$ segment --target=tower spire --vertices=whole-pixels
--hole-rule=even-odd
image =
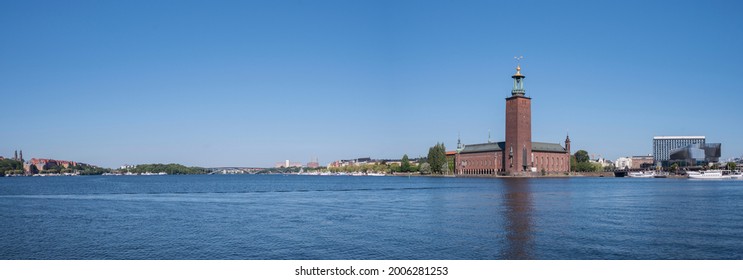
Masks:
[[[523,56],[514,57],[517,61],[516,73],[511,77],[514,79],[514,83],[512,91],[512,96],[525,96],[524,83],[523,81],[525,77],[524,75],[520,73],[521,69],[520,64],[520,60],[523,59]]]
[[[461,139],[460,134],[459,132],[458,135],[457,150],[456,148],[457,153],[459,153],[464,149],[464,145],[461,143]]]

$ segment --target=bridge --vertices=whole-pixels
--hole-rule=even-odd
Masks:
[[[219,174],[254,174],[267,168],[257,167],[209,167],[211,168],[206,168],[210,171],[209,175]]]

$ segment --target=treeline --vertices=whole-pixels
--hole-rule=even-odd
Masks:
[[[200,167],[189,167],[179,164],[172,163],[170,164],[140,164],[135,167],[122,170],[120,170],[124,172],[141,173],[157,173],[164,172],[169,175],[192,174],[205,174],[210,173],[208,169]]]
[[[439,143],[429,148],[428,156],[416,159],[418,161],[411,161],[407,154],[403,155],[399,163],[395,162],[393,163],[381,162],[359,165],[349,165],[337,167],[309,169],[304,169],[305,172],[312,172],[355,173],[375,173],[379,174],[402,173],[419,173],[424,175],[431,174],[443,174],[453,172],[454,163],[446,159],[446,149],[443,143]],[[269,169],[264,172],[272,173],[276,170],[292,172],[294,170],[280,169]]]
[[[401,172],[400,165],[396,163],[388,164],[382,162],[380,163],[360,165],[352,165],[337,167],[331,167],[326,170],[332,172],[336,172],[354,173],[358,172],[365,173],[380,173],[378,174],[397,172]]]
[[[571,171],[578,172],[600,172],[605,170],[600,163],[590,162],[590,158],[588,152],[584,150],[578,150],[575,154],[571,156],[570,163],[571,167]]]
[[[17,174],[21,175],[24,174],[23,168],[23,164],[21,161],[10,159],[4,159],[0,160],[0,176],[10,175],[13,174]]]
[[[278,167],[274,168],[267,168],[256,172],[255,174],[291,174],[300,172],[300,170],[311,171],[320,171],[325,169],[323,168],[318,168],[314,169],[308,168],[304,169],[303,167]]]

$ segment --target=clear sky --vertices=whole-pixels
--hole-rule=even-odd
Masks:
[[[25,158],[40,157],[80,161],[107,167],[143,163],[178,163],[201,166],[269,166],[286,159],[304,163],[317,156],[323,165],[332,160],[361,157],[386,158],[426,155],[429,147],[443,141],[449,150],[455,149],[458,132],[464,143],[485,143],[490,129],[494,141],[504,140],[505,98],[510,94],[516,54],[525,56],[522,65],[527,95],[532,97],[533,141],[562,142],[569,130],[573,150],[582,149],[607,158],[651,153],[653,135],[704,135],[708,142],[722,142],[724,159],[743,155],[743,130],[741,124],[743,97],[743,7],[742,1],[388,1],[95,1],[0,1],[0,155],[11,156],[14,149],[23,149]]]

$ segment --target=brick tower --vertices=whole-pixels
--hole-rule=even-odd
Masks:
[[[530,171],[530,167],[533,167],[532,156],[531,123],[531,98],[525,96],[524,81],[525,76],[520,73],[520,65],[516,67],[517,72],[512,77],[514,81],[511,97],[506,98],[506,116],[505,147],[504,166],[507,173],[514,175],[526,171]]]

